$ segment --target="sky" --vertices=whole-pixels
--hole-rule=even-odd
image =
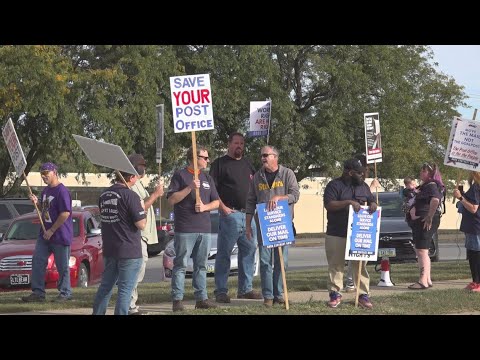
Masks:
[[[472,108],[458,108],[457,110],[461,113],[463,118],[472,119],[475,107],[478,109],[476,120],[480,120],[480,45],[431,45],[434,55],[434,61],[439,63],[438,70],[446,74],[451,76],[455,79],[456,83],[465,87],[464,91],[468,97],[465,101]]]

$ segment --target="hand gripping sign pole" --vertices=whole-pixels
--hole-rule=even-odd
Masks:
[[[23,174],[29,192],[31,197],[33,196],[30,186],[28,182],[27,177],[24,171],[26,167],[26,160],[21,146],[14,127],[13,123],[10,118],[5,125],[2,130],[2,134],[7,148],[9,152],[11,158],[14,165],[17,177],[19,177]],[[37,212],[44,234],[46,231],[41,215],[41,213],[36,203],[34,203],[35,208]]]

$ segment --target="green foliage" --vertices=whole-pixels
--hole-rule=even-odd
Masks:
[[[421,162],[432,161],[442,164],[452,119],[465,96],[462,88],[451,78],[439,72],[431,62],[432,54],[427,46],[359,45],[118,45],[89,45],[85,46],[0,46],[0,118],[3,123],[12,118],[27,159],[26,173],[43,161],[56,161],[63,172],[79,172],[106,171],[90,164],[72,137],[72,133],[121,145],[126,153],[140,152],[146,157],[150,174],[158,171],[155,161],[156,114],[155,105],[165,103],[165,143],[163,151],[162,172],[168,174],[185,163],[185,151],[191,144],[190,133],[174,134],[169,82],[171,76],[206,73],[211,74],[215,131],[198,131],[196,140],[208,147],[212,158],[225,153],[227,135],[234,131],[247,131],[250,101],[272,98],[272,115],[270,143],[280,150],[282,163],[296,171],[298,180],[315,175],[335,176],[340,174],[339,163],[351,156],[365,151],[363,112],[380,112],[384,157],[377,174],[384,179],[402,178],[407,175],[417,175]],[[3,188],[0,197],[14,193],[20,182],[12,178],[13,167],[4,146],[0,146],[0,181],[9,180],[9,185]],[[248,156],[259,166],[259,150],[265,144],[266,138],[248,138],[247,143]],[[441,166],[442,172],[448,178],[456,178],[457,169]]]

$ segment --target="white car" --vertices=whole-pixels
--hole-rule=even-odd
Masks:
[[[217,244],[219,220],[219,214],[216,210],[210,212],[211,216],[211,229],[212,233],[211,240],[211,245],[206,266],[207,274],[214,274],[215,266],[215,260],[217,252]],[[166,278],[171,278],[173,267],[173,260],[175,257],[173,238],[166,246],[163,256],[163,263],[165,275]],[[231,256],[230,275],[238,273],[238,247],[235,243]],[[192,275],[193,271],[193,259],[189,257],[186,270],[186,275]],[[259,253],[257,248],[255,255],[255,269],[254,276],[257,276],[259,272]]]

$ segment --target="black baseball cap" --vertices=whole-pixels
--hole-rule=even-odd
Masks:
[[[360,173],[360,172],[364,172],[367,170],[366,169],[362,164],[360,160],[355,158],[351,158],[353,159],[349,159],[344,162],[344,170],[353,170]]]

